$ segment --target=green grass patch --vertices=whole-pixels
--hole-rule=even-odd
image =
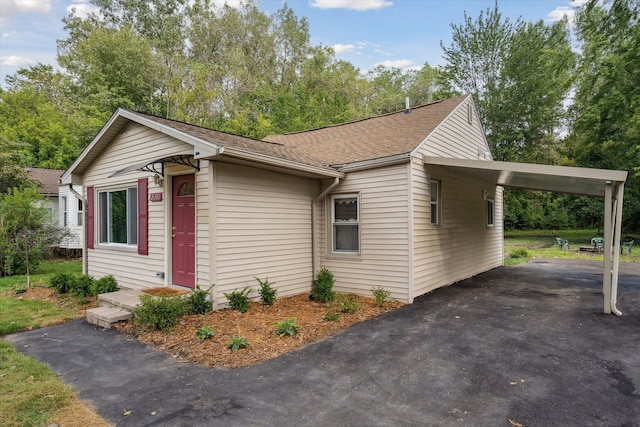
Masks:
[[[0,412],[3,426],[44,426],[54,421],[54,414],[64,407],[68,407],[77,399],[72,389],[60,381],[57,375],[45,365],[19,353],[8,343],[0,341]]]
[[[79,260],[50,260],[41,262],[31,275],[31,282],[32,286],[47,286],[50,280],[53,275],[61,273],[81,274],[82,270],[82,262]],[[0,277],[0,292],[17,288],[26,287],[27,279],[26,275],[16,275],[18,276]]]
[[[505,231],[504,245],[505,259],[505,265],[513,265],[525,262],[530,258],[557,258],[574,259],[603,260],[603,254],[580,251],[581,246],[591,246],[590,242],[592,237],[603,237],[603,230],[593,229],[585,230],[538,230],[516,231]],[[640,250],[636,249],[630,255],[621,255],[620,260],[624,262],[640,262]],[[556,237],[569,240],[570,250],[561,250],[556,243]],[[526,249],[528,253],[528,258],[521,257],[515,258],[510,257],[510,253],[517,253],[522,249]]]
[[[0,336],[23,330],[38,328],[71,320],[77,318],[79,314],[74,310],[60,307],[48,302],[37,300],[27,300],[11,297],[0,297]]]

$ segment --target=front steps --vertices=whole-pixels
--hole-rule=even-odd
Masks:
[[[102,327],[106,329],[110,329],[117,322],[129,319],[133,317],[133,308],[140,304],[140,300],[141,290],[122,289],[118,291],[98,295],[100,307],[87,310],[87,321],[92,324]]]

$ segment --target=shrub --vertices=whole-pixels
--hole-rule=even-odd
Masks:
[[[192,291],[187,300],[188,312],[192,314],[205,314],[212,311],[212,302],[207,299],[207,295],[210,289],[206,290],[201,289],[197,284],[196,288]]]
[[[342,313],[350,314],[357,312],[361,308],[361,304],[356,295],[351,294],[341,296],[340,301],[337,303]]]
[[[273,305],[276,299],[277,290],[272,287],[272,283],[269,283],[268,278],[263,281],[256,277],[256,279],[260,285],[259,294],[260,294],[262,303],[266,305]]]
[[[71,281],[69,291],[72,295],[83,298],[91,295],[92,291],[91,290],[93,286],[94,280],[91,276],[85,274],[75,278],[75,279]]]
[[[134,314],[139,322],[150,327],[161,330],[168,330],[176,324],[179,317],[187,312],[186,300],[179,296],[173,297],[157,297],[150,295],[144,294],[140,296],[141,305],[136,306],[133,310]]]
[[[112,275],[108,275],[92,282],[90,290],[92,296],[96,296],[105,293],[114,292],[118,290],[117,280]]]
[[[389,295],[390,297],[390,292],[382,287],[378,286],[377,288],[375,287],[372,288],[371,291],[376,301],[376,306],[378,307],[382,307],[386,301],[388,301]]]
[[[519,248],[512,250],[510,253],[510,258],[526,258],[530,257],[530,255],[527,249],[525,248]]]
[[[340,314],[335,312],[329,311],[323,316],[323,319],[326,321],[334,321],[334,322],[339,320]]]
[[[281,336],[284,335],[291,336],[295,335],[299,328],[299,325],[296,324],[296,318],[290,318],[285,321],[278,321],[273,323],[276,327],[276,333]]]
[[[248,295],[252,290],[247,286],[244,290],[240,291],[236,290],[230,293],[224,293],[224,295],[227,299],[230,307],[244,313],[248,310],[250,301],[249,300]]]
[[[316,275],[316,279],[313,286],[312,291],[312,295],[313,299],[323,303],[328,303],[332,301],[335,297],[335,292],[333,292],[334,278],[332,273],[328,269],[323,267]]]
[[[247,348],[249,344],[247,339],[238,336],[234,336],[228,346],[231,350],[233,353],[241,348]]]
[[[51,278],[49,286],[61,294],[65,294],[70,291],[71,283],[75,280],[74,276],[68,273],[57,273]]]
[[[196,334],[197,338],[202,339],[200,340],[208,339],[214,336],[214,332],[210,326],[206,325],[205,325],[196,330]]]

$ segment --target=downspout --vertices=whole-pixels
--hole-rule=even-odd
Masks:
[[[86,222],[87,218],[85,216],[84,221],[83,233],[82,260],[82,266],[83,274],[87,275],[88,271],[88,264],[87,249]],[[84,212],[86,212],[87,208],[86,200],[84,196],[76,191],[73,187],[72,183],[68,184],[70,192],[72,192],[78,199],[82,201],[84,208]]]
[[[314,282],[317,271],[316,239],[315,214],[315,204],[324,197],[334,188],[340,183],[340,178],[335,177],[333,182],[320,194],[311,202],[311,208],[312,248],[312,282]]]

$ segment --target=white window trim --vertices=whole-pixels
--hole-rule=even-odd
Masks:
[[[357,193],[350,193],[348,194],[343,194],[331,195],[330,202],[331,203],[330,214],[331,230],[330,228],[331,248],[331,254],[348,255],[359,255],[361,250],[361,223],[360,200],[360,195]],[[335,250],[336,238],[334,228],[335,224],[340,225],[357,225],[358,229],[358,250]],[[341,223],[336,223],[335,218],[335,200],[340,199],[345,199],[348,198],[356,198],[357,202],[357,221],[355,222]]]
[[[137,193],[138,189],[136,185],[128,185],[124,186],[110,188],[106,188],[97,191],[96,204],[96,212],[95,216],[98,244],[102,246],[114,247],[132,249],[137,248],[138,244],[138,235],[137,224],[139,211],[138,206]],[[106,220],[107,222],[107,234],[106,239],[108,240],[110,233],[108,228],[110,223],[111,209],[107,205],[107,219],[103,219],[101,205],[102,194],[115,193],[113,192],[125,191],[127,199],[127,210],[126,214],[127,222],[127,243],[121,243],[117,242],[103,241],[102,230],[102,222]],[[134,218],[135,224],[135,242],[130,243],[132,240],[133,231],[129,222],[130,214],[129,210],[131,189],[136,191],[136,196],[133,201],[135,204],[135,210],[136,210]],[[106,197],[108,203],[110,197]]]
[[[429,182],[430,214],[429,212],[430,220],[430,225],[435,226],[441,225],[442,219],[442,184],[441,180],[434,179],[430,179]],[[432,185],[433,183],[437,184],[438,193],[435,201],[433,200],[431,192],[432,192]],[[432,220],[433,216],[432,214],[434,207],[435,204],[437,210],[436,215],[436,220],[434,223]]]
[[[495,226],[495,201],[494,199],[488,198],[486,202],[487,229],[488,228],[494,228]]]
[[[84,204],[81,199],[77,199],[77,209],[78,207],[76,218],[76,227],[80,227],[84,225]]]

